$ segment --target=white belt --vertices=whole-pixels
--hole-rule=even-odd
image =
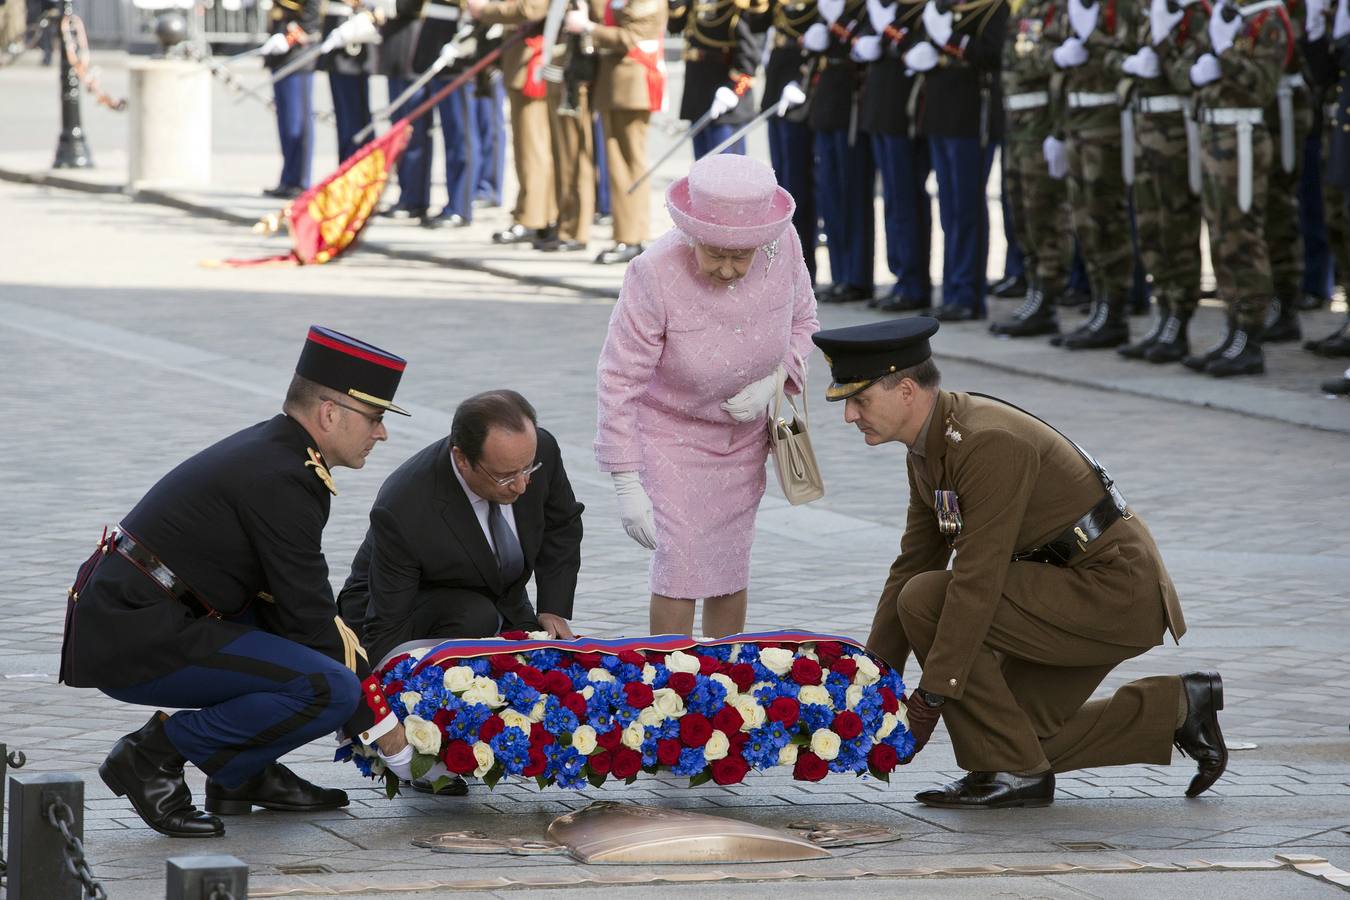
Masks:
[[[325,15],[336,18],[346,18],[351,16],[353,12],[352,8],[344,3],[334,3],[325,6]]]
[[[458,21],[462,12],[458,7],[428,3],[423,10],[423,18],[445,21]]]
[[[648,40],[640,40],[636,42],[637,49],[643,53],[649,54],[656,53],[661,50],[661,43],[660,39],[652,39]]]
[[[1237,197],[1239,210],[1245,214],[1250,210],[1253,196],[1253,150],[1252,141],[1254,128],[1264,125],[1263,110],[1250,108],[1219,108],[1202,110],[1202,121],[1210,125],[1236,126],[1237,138],[1237,164],[1238,174]]]
[[[1047,90],[1009,95],[1005,98],[1007,111],[1020,111],[1048,106],[1049,98]]]
[[[1258,108],[1221,108],[1213,109],[1207,108],[1202,110],[1201,116],[1203,123],[1216,125],[1261,124],[1264,120],[1263,111]]]
[[[1117,96],[1113,93],[1099,93],[1071,91],[1068,96],[1070,108],[1086,108],[1113,105],[1117,104]]]
[[[1186,106],[1185,99],[1179,95],[1165,95],[1167,96],[1138,97],[1138,111],[1147,114],[1183,112]]]

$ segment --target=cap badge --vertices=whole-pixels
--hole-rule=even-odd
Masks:
[[[313,467],[315,473],[332,495],[336,496],[337,492],[333,479],[320,454],[314,448],[306,448],[310,459],[305,463],[305,467]]]

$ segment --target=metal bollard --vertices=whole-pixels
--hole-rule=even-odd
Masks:
[[[60,57],[60,88],[62,128],[52,168],[92,168],[93,164],[81,118],[80,102],[82,87],[79,75],[70,64],[62,23],[69,23],[74,12],[74,0],[62,0],[62,16],[59,20],[53,38]]]
[[[7,887],[7,900],[83,900],[88,887],[92,896],[105,896],[92,877],[84,860],[81,839],[83,831],[83,782],[74,775],[66,773],[10,775],[9,782],[10,794]]]
[[[10,752],[6,744],[0,742],[0,811],[4,806],[7,769],[11,766],[16,769],[20,768],[26,764],[26,756],[23,752],[18,750]],[[0,847],[3,847],[4,829],[4,818],[0,814]],[[0,855],[0,873],[4,872],[7,864],[4,857]]]
[[[248,866],[232,855],[204,855],[169,858],[166,862],[166,900],[247,900]]]

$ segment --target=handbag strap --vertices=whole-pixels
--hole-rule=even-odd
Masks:
[[[804,427],[809,429],[808,385],[806,363],[799,353],[793,351],[793,358],[797,363],[802,374],[802,390],[801,394],[803,402],[800,413],[791,397],[786,397],[787,403],[796,418],[799,414]],[[772,427],[777,428],[781,407],[785,398],[785,392],[786,376],[784,382],[777,387],[771,421]]]

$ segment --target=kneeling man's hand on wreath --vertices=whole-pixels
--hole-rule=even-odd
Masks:
[[[915,741],[913,752],[900,763],[907,763],[922,750],[931,737],[940,716],[941,707],[945,700],[942,696],[923,691],[917,688],[906,697],[906,709],[909,722],[908,727]]]
[[[536,617],[542,628],[548,632],[552,638],[566,640],[573,640],[576,636],[571,629],[567,619],[551,613],[538,613]]]

